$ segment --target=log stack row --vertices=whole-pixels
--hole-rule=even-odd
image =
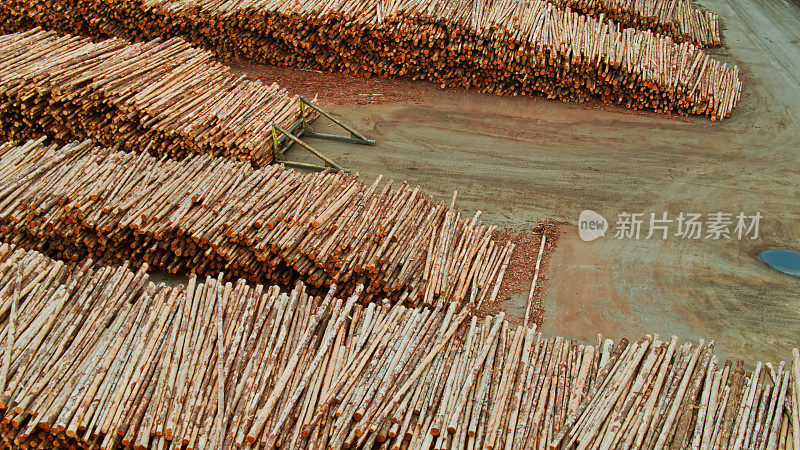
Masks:
[[[148,282],[145,267],[134,273],[126,267],[93,267],[90,261],[68,265],[6,244],[0,245],[0,329],[3,341],[0,438],[12,448],[234,448],[432,448],[441,449],[508,448],[798,448],[797,394],[800,389],[800,356],[795,349],[793,365],[757,365],[753,372],[744,370],[742,361],[718,363],[711,343],[684,344],[650,335],[632,343],[598,339],[597,345],[586,345],[509,324],[502,316],[477,318],[470,307],[409,308],[388,302],[359,304],[360,289],[342,298],[333,285],[325,296],[311,296],[301,283],[289,291],[214,278],[190,278],[187,285],[172,288]]]
[[[745,372],[742,361],[721,363],[713,353],[713,341],[707,344],[702,340],[695,346],[689,343],[679,346],[675,336],[668,343],[655,338],[642,339],[622,350],[616,360],[604,367],[612,369],[591,391],[552,442],[551,447],[574,448],[668,448],[721,449],[734,448],[763,449],[798,448],[798,423],[797,414],[800,386],[800,354],[794,349],[794,364],[787,367],[783,361],[776,367],[758,362],[752,372]]]
[[[480,212],[467,218],[455,207],[456,195],[449,205],[438,203],[415,187],[378,180],[365,186],[356,177],[341,173],[305,174],[275,165],[254,169],[248,163],[207,154],[191,156],[179,161],[91,146],[91,141],[75,142],[62,147],[42,144],[42,138],[17,146],[11,143],[0,145],[0,234],[9,242],[15,242],[60,258],[76,260],[92,257],[106,261],[132,260],[136,267],[145,262],[156,268],[175,273],[189,271],[212,275],[224,270],[229,276],[258,282],[291,283],[298,278],[319,288],[337,282],[348,295],[359,282],[367,286],[361,298],[385,297],[412,305],[465,300],[475,304],[495,299],[515,244],[497,245],[491,237],[496,227],[480,223]]]
[[[177,36],[215,51],[219,56],[245,58],[268,64],[336,71],[358,76],[405,77],[431,80],[443,86],[466,87],[495,94],[543,94],[550,98],[579,102],[591,99],[657,112],[707,115],[713,120],[727,118],[739,99],[742,84],[737,69],[710,58],[700,47],[688,42],[676,43],[670,37],[648,30],[627,28],[607,19],[604,11],[596,15],[579,13],[544,0],[520,1],[502,0],[494,1],[452,0],[437,3],[424,0],[309,0],[289,2],[282,0],[217,1],[213,0],[62,0],[55,9],[49,3],[9,0],[0,7],[0,17],[6,30],[38,25],[94,36],[120,35],[142,39]],[[697,36],[718,36],[717,26],[700,20],[696,11],[680,18],[682,34]],[[673,13],[690,8],[685,2],[657,0],[651,9],[670,22]],[[606,2],[628,8],[635,17],[639,2]],[[585,9],[595,10],[589,1]]]
[[[690,42],[700,47],[708,48],[721,46],[720,28],[718,14],[700,9],[688,0],[667,1],[661,0],[549,0],[561,8],[569,8],[576,12],[597,18],[602,14],[607,18],[614,21],[624,28],[634,28],[651,31],[671,37],[676,42]]]
[[[83,38],[35,29],[0,37],[0,137],[20,141],[47,134],[62,143],[90,137],[107,146],[118,146],[125,151],[140,152],[145,149],[154,155],[178,158],[200,153],[234,157],[261,166],[273,160],[271,124],[275,123],[288,129],[300,116],[299,100],[274,83],[270,85],[231,74],[229,68],[214,61],[211,52],[194,48],[180,38],[133,44],[116,38],[95,42]]]

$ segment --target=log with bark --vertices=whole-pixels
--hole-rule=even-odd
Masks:
[[[718,365],[711,343],[679,345],[676,337],[664,342],[656,335],[593,346],[558,337],[546,337],[532,328],[511,325],[503,316],[476,317],[471,306],[443,305],[413,308],[387,302],[362,304],[360,288],[344,297],[335,285],[322,295],[314,295],[300,282],[290,290],[215,277],[190,277],[187,284],[170,287],[149,282],[146,266],[133,273],[128,266],[96,266],[90,260],[67,264],[6,244],[0,244],[0,332],[14,332],[14,346],[4,346],[2,358],[9,358],[8,382],[2,394],[0,440],[11,448],[305,448],[569,448],[668,447],[723,448],[721,423],[736,422],[727,441],[741,448],[793,448],[790,427],[800,356],[795,352],[791,367],[758,364],[753,372],[741,371],[746,389],[730,389],[741,378],[730,374],[731,364]],[[735,395],[738,408],[727,408]]]
[[[248,163],[202,153],[179,161],[91,146],[91,141],[75,142],[62,146],[42,144],[41,139],[18,146],[8,143],[0,146],[0,234],[4,239],[65,259],[76,260],[91,257],[108,262],[130,261],[136,268],[147,262],[151,267],[174,273],[190,271],[203,275],[214,275],[223,270],[229,278],[246,278],[253,282],[291,284],[298,279],[319,289],[336,283],[349,296],[358,284],[364,284],[363,300],[386,298],[411,305],[493,300],[504,277],[501,269],[511,255],[513,244],[508,245],[502,257],[490,258],[486,249],[495,244],[492,238],[495,228],[478,222],[479,213],[464,219],[454,202],[444,205],[407,184],[381,183],[380,177],[370,185],[362,184],[357,177],[342,173],[302,173],[276,165],[255,169]]]
[[[690,42],[701,47],[719,47],[721,43],[719,19],[717,14],[697,7],[690,0],[680,0],[676,2],[657,0],[549,0],[552,4],[565,8],[570,8],[574,11],[593,17],[605,17],[614,21],[624,28],[634,28],[651,31],[671,37],[676,42]]]
[[[141,39],[180,37],[214,51],[220,58],[244,58],[267,64],[339,72],[357,76],[404,77],[429,80],[444,86],[459,86],[496,94],[544,95],[549,98],[579,102],[594,99],[635,109],[646,109],[667,114],[700,114],[717,121],[729,116],[739,99],[742,85],[737,66],[732,68],[703,52],[702,45],[716,45],[720,34],[715,15],[702,12],[684,0],[601,1],[585,0],[550,0],[513,1],[453,0],[434,2],[423,0],[305,0],[301,1],[269,0],[220,1],[204,0],[63,0],[56,9],[45,2],[9,0],[0,5],[0,23],[5,31],[37,26],[96,36],[118,36]]]
[[[234,75],[227,66],[215,62],[211,52],[195,48],[178,38],[133,44],[116,38],[93,42],[88,39],[38,30],[0,35],[0,138],[20,141],[45,134],[62,144],[71,140],[91,138],[103,144],[134,152],[148,151],[153,155],[180,158],[199,153],[234,157],[260,166],[273,162],[272,123],[289,128],[301,117],[299,99],[278,86]]]

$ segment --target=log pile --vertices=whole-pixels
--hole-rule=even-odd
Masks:
[[[721,363],[713,353],[714,341],[707,344],[702,340],[695,346],[689,343],[679,346],[675,336],[668,342],[658,340],[657,336],[642,339],[622,350],[605,368],[612,370],[592,387],[576,412],[572,415],[550,443],[551,448],[738,448],[791,448],[797,438],[788,428],[793,424],[797,430],[797,419],[791,416],[798,406],[798,380],[782,361],[776,369],[770,362],[765,366],[758,362],[753,372],[745,372],[742,361]],[[795,349],[794,370],[798,370],[800,362]]]
[[[267,64],[335,71],[357,76],[406,77],[431,80],[443,86],[464,87],[495,94],[545,95],[549,98],[580,102],[591,99],[669,114],[701,114],[717,121],[729,116],[739,98],[742,84],[737,67],[727,67],[690,42],[675,43],[671,38],[648,29],[626,28],[606,18],[630,16],[637,26],[657,16],[665,22],[653,26],[660,31],[677,28],[680,36],[692,36],[710,45],[719,39],[717,23],[685,2],[657,0],[606,2],[556,0],[556,5],[545,0],[519,1],[502,0],[494,1],[452,0],[443,3],[418,0],[309,0],[290,2],[279,0],[214,1],[210,0],[64,0],[54,9],[49,3],[11,0],[0,5],[0,20],[6,30],[38,25],[70,32],[99,36],[120,35],[141,39],[177,36],[212,50],[220,56],[244,58]],[[558,5],[563,2],[592,13],[583,14]]]
[[[290,284],[298,278],[319,288],[337,282],[348,296],[359,282],[367,286],[361,298],[385,297],[412,305],[446,303],[465,300],[475,304],[494,301],[515,244],[496,245],[491,237],[496,227],[480,223],[480,211],[467,218],[455,207],[455,194],[449,205],[438,203],[415,187],[377,180],[368,186],[346,173],[301,173],[275,165],[257,169],[244,162],[208,155],[194,155],[180,161],[93,147],[91,141],[75,142],[62,147],[42,144],[43,138],[17,146],[10,143],[0,145],[0,235],[7,240],[61,258],[75,260],[91,257],[112,262],[131,261],[137,267],[143,263],[173,273],[192,271],[203,275],[225,271],[231,278],[246,278],[254,282]]]
[[[718,14],[702,10],[694,5],[688,0],[669,1],[657,0],[548,0],[552,3],[562,8],[569,8],[576,12],[597,18],[604,17],[617,23],[624,28],[635,28],[643,30],[648,30],[671,37],[676,42],[689,42],[701,47],[709,48],[721,46],[720,28]]]
[[[235,157],[260,166],[272,162],[272,122],[288,128],[298,120],[300,114],[299,97],[290,95],[276,84],[268,85],[231,74],[229,68],[214,61],[211,52],[194,48],[180,38],[133,44],[116,38],[95,42],[82,38],[34,29],[0,37],[0,137],[20,141],[47,134],[62,143],[90,137],[107,146],[117,145],[123,150],[137,152],[147,149],[154,155],[179,158],[198,153]]]
[[[742,361],[720,363],[713,354],[713,343],[679,344],[675,336],[667,342],[654,335],[631,342],[598,339],[594,346],[558,337],[546,337],[532,329],[511,326],[502,316],[477,318],[469,307],[408,308],[398,304],[359,303],[360,290],[341,298],[333,285],[326,295],[312,296],[301,283],[289,291],[208,277],[173,288],[149,283],[144,267],[135,273],[125,267],[93,267],[90,261],[68,265],[4,244],[0,245],[0,329],[3,337],[0,438],[12,448],[197,448],[377,448],[632,448],[796,448],[800,356],[795,349],[793,365],[756,365],[754,372],[745,371]]]

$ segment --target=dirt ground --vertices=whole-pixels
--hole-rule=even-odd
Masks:
[[[368,183],[379,174],[416,183],[445,202],[458,189],[461,208],[482,211],[485,220],[503,225],[529,225],[548,218],[576,223],[580,210],[593,209],[614,224],[619,213],[712,213],[762,213],[759,240],[626,240],[613,239],[613,233],[589,243],[578,239],[575,225],[567,225],[549,265],[543,330],[593,342],[597,333],[616,339],[656,332],[666,337],[676,334],[683,340],[714,339],[720,355],[742,357],[749,361],[788,358],[792,347],[800,345],[800,280],[771,270],[756,258],[757,251],[770,246],[800,246],[800,8],[784,0],[702,0],[702,5],[721,14],[725,47],[713,52],[722,60],[740,65],[746,79],[741,102],[731,118],[717,124],[702,118],[667,118],[650,114],[633,114],[615,107],[565,104],[537,98],[497,97],[465,92],[444,91],[426,83],[355,80],[339,75],[313,74],[327,81],[320,84],[307,74],[295,74],[282,81],[308,96],[320,93],[320,103],[379,143],[372,147],[313,140],[308,142],[345,166],[356,170]],[[339,97],[326,99],[324,90],[352,92],[377,99],[366,102]],[[335,132],[328,121],[320,120],[316,126],[320,131]],[[509,313],[524,311],[524,303],[510,302]],[[314,160],[298,150],[292,150],[295,160]],[[528,291],[513,297],[525,302]]]
[[[507,319],[514,324],[522,324],[529,323],[541,328],[545,317],[545,311],[543,299],[546,292],[550,261],[562,233],[560,225],[549,220],[545,220],[532,227],[526,225],[509,226],[498,229],[492,236],[500,246],[509,241],[515,244],[513,254],[493,303],[487,303],[477,312],[493,315],[500,311],[505,311]],[[539,274],[534,287],[535,268],[538,260],[539,262]],[[543,236],[545,239],[544,246],[541,245]],[[539,250],[541,250],[541,261],[539,261]]]

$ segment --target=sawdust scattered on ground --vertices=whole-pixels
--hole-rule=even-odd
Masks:
[[[545,220],[532,227],[528,226],[504,228],[496,231],[493,237],[500,246],[511,240],[515,245],[514,251],[496,299],[494,303],[481,306],[480,314],[494,314],[507,309],[507,303],[512,301],[512,296],[522,295],[526,302],[529,294],[535,271],[542,235],[546,237],[539,274],[532,301],[529,323],[535,323],[540,329],[544,320],[544,307],[541,299],[546,291],[547,277],[550,257],[556,248],[560,234],[559,224],[550,220]]]
[[[276,82],[291,93],[302,95],[311,100],[317,95],[321,104],[377,104],[404,101],[422,101],[422,94],[427,90],[436,89],[431,83],[420,83],[407,79],[390,79],[354,77],[338,73],[262,65],[241,61],[233,61],[228,63],[235,73],[239,73],[268,82]]]

